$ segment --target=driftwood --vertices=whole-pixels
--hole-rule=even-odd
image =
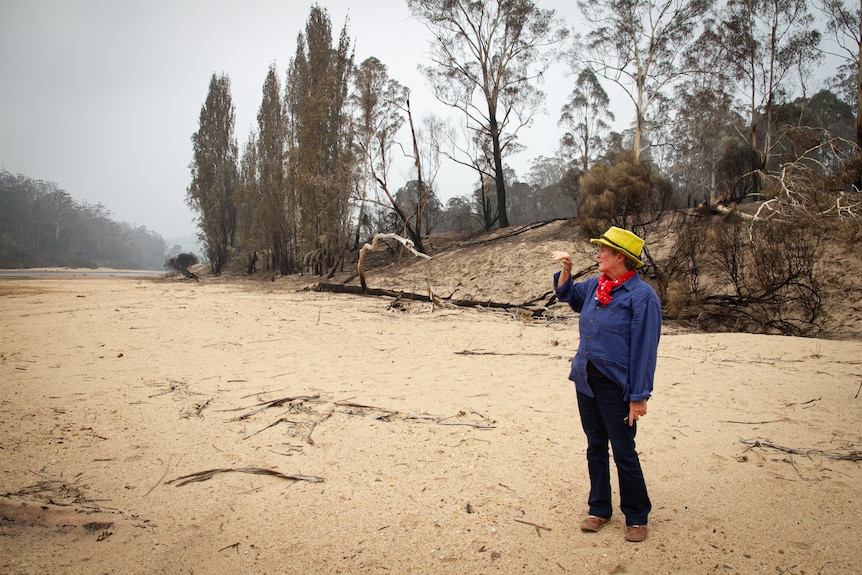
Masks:
[[[756,439],[750,440],[740,439],[741,443],[755,447],[768,447],[782,452],[809,456],[816,455],[836,460],[862,461],[862,451],[854,450],[843,453],[832,451],[828,451],[813,449],[800,449],[784,447],[765,440]]]
[[[316,476],[296,475],[289,475],[270,469],[253,467],[247,468],[220,468],[203,471],[181,476],[166,482],[166,484],[176,483],[178,487],[189,483],[209,480],[217,473],[239,472],[243,473],[274,476],[296,481],[306,481],[314,483],[324,481],[324,479]]]
[[[366,243],[360,250],[358,264],[358,273],[361,285],[362,294],[366,292],[367,286],[364,269],[364,259],[367,251],[378,251],[378,242],[382,239],[393,239],[399,242],[412,253],[418,257],[422,257],[426,259],[431,259],[431,256],[420,252],[415,249],[412,241],[393,233],[378,233],[374,237],[371,244]]]

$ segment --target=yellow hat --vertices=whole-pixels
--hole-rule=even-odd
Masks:
[[[622,253],[629,258],[635,263],[637,268],[641,268],[644,264],[639,258],[641,252],[644,244],[644,240],[628,230],[622,229],[614,226],[610,228],[603,234],[601,238],[589,240],[591,243],[604,245]]]

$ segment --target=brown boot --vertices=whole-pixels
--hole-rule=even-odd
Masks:
[[[648,529],[647,525],[634,525],[626,527],[625,540],[629,542],[641,542],[645,540],[648,533]]]
[[[580,529],[585,532],[595,532],[599,531],[602,527],[610,521],[610,518],[602,518],[590,515],[584,520],[580,526]]]

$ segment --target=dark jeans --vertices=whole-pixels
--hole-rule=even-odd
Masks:
[[[620,508],[626,518],[626,525],[647,525],[651,505],[635,445],[636,425],[630,427],[625,419],[629,414],[629,403],[622,399],[622,389],[615,383],[601,376],[590,374],[587,379],[596,397],[589,397],[581,393],[577,394],[581,422],[588,441],[587,458],[591,487],[588,501],[590,515],[609,519],[612,514],[609,454],[609,443],[612,448],[619,481],[620,497]]]

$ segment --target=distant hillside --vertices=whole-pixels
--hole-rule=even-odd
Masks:
[[[0,170],[0,268],[67,267],[159,270],[163,268],[165,257],[165,242],[160,235],[148,229],[113,220],[109,211],[102,205],[91,205],[74,199],[54,183],[35,180]]]

